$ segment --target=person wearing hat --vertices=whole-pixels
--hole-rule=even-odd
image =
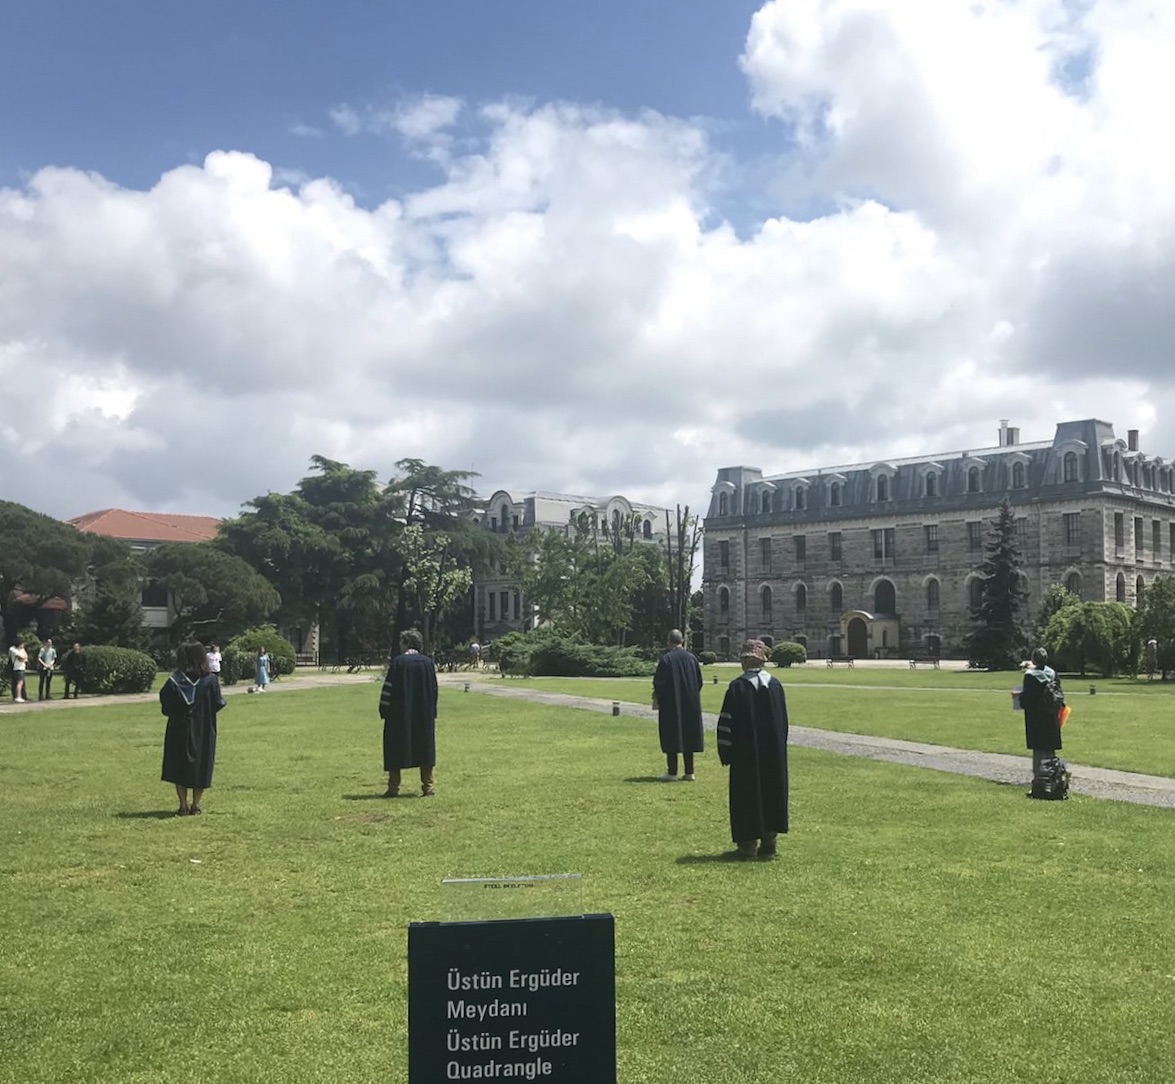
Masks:
[[[700,693],[703,683],[701,668],[696,656],[684,648],[684,635],[675,628],[668,635],[668,650],[659,660],[653,679],[653,707],[658,713],[659,735],[661,748],[666,757],[668,771],[660,777],[664,783],[678,780],[678,758],[680,753],[684,759],[682,781],[694,782],[694,754],[704,749],[702,708]]]
[[[766,672],[766,647],[761,640],[750,639],[743,643],[739,658],[744,672],[731,682],[726,692],[716,732],[720,763],[729,766],[729,810],[732,839],[738,848],[731,856],[739,859],[770,858],[776,854],[776,836],[788,832],[788,782],[787,749],[788,717],[782,683]]]

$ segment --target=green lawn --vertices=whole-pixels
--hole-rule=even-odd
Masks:
[[[774,671],[786,686],[790,720],[796,725],[1026,756],[1022,715],[1011,710],[1010,688],[1020,682],[1019,675],[937,671],[861,670],[814,671],[806,668]],[[1089,695],[1090,681],[1071,677],[1064,683],[1073,713],[1063,732],[1064,756],[1075,763],[1175,777],[1175,685],[1122,679],[1113,682],[1093,681],[1098,693]],[[650,706],[652,681],[640,679],[562,679],[504,679],[517,686]],[[707,712],[719,712],[727,682],[739,671],[733,667],[707,667],[702,706]]]
[[[158,782],[163,718],[147,703],[0,716],[0,1052],[0,1082],[377,1082],[406,1080],[406,924],[440,917],[439,880],[446,876],[581,871],[586,909],[616,914],[619,1080],[626,1082],[961,1082],[1161,1084],[1175,1064],[1175,813],[1077,797],[1066,803],[1028,803],[1021,788],[801,749],[792,750],[792,830],[776,863],[726,864],[725,776],[711,751],[701,757],[696,785],[650,783],[663,767],[651,723],[443,691],[437,798],[383,801],[375,685],[232,698],[222,718],[218,771],[201,819],[172,819],[172,788]],[[823,698],[865,693],[795,689],[797,722]]]

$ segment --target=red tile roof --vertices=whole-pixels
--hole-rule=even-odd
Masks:
[[[210,541],[216,536],[221,520],[216,517],[163,513],[132,512],[119,509],[107,509],[78,516],[67,521],[80,531],[103,535],[129,542],[195,542]]]

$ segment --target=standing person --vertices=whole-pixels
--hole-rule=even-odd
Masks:
[[[776,854],[776,833],[788,831],[788,782],[787,749],[788,718],[783,687],[778,680],[766,672],[766,648],[761,640],[745,640],[739,656],[744,672],[728,685],[717,729],[717,744],[721,762],[729,767],[729,809],[732,838],[738,849],[731,856],[739,859],[768,858]]]
[[[400,634],[399,642],[401,653],[393,659],[381,692],[379,712],[384,722],[383,740],[384,768],[388,773],[388,787],[384,797],[398,797],[403,768],[419,767],[423,797],[432,796],[435,791],[435,722],[437,714],[437,680],[433,660],[422,653],[423,639],[418,631],[411,629]]]
[[[69,700],[71,684],[75,692],[73,698],[77,698],[80,691],[80,679],[82,664],[82,644],[75,642],[72,647],[62,658],[62,668],[64,684],[64,698]]]
[[[222,662],[222,655],[217,644],[213,642],[209,644],[208,656],[210,672],[216,675],[218,679],[221,672]]]
[[[258,649],[255,660],[255,685],[258,692],[264,692],[270,681],[270,658],[264,647]]]
[[[38,701],[51,700],[51,682],[57,660],[57,653],[51,638],[47,638],[42,645],[38,653],[39,684]]]
[[[26,703],[25,675],[28,661],[28,654],[22,637],[18,636],[8,651],[8,655],[11,672],[11,684],[13,701],[17,703]]]
[[[481,646],[476,640],[471,643],[469,650],[471,664],[474,669],[480,669]]]
[[[197,815],[202,812],[201,803],[204,790],[211,786],[217,741],[217,714],[225,705],[217,677],[210,672],[206,651],[201,643],[190,641],[180,644],[176,654],[176,668],[160,690],[161,711],[168,719],[165,735],[161,780],[174,784],[179,802],[177,816]]]
[[[668,635],[668,650],[659,660],[653,680],[653,708],[658,711],[660,746],[667,759],[667,772],[659,778],[664,782],[676,781],[678,777],[678,755],[683,755],[683,781],[694,781],[694,754],[704,750],[703,725],[700,691],[704,682],[698,659],[684,648],[684,636],[680,630],[674,629]]]
[[[1062,748],[1061,729],[1058,713],[1051,701],[1048,690],[1048,682],[1053,681],[1060,690],[1061,682],[1055,671],[1048,664],[1048,652],[1043,648],[1038,647],[1032,652],[1030,668],[1025,672],[1020,700],[1024,714],[1026,746],[1032,753],[1034,779],[1040,775],[1043,761],[1054,759],[1057,751]]]

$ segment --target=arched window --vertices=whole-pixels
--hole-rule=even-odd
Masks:
[[[926,586],[926,607],[928,611],[935,612],[940,609],[940,586],[939,581],[935,579],[931,579]]]
[[[835,482],[831,484],[829,494],[831,507],[838,507],[841,503],[841,485]]]
[[[795,606],[797,614],[802,614],[806,612],[807,592],[806,586],[802,583],[797,586],[795,594]]]
[[[770,491],[764,490],[761,496],[761,514],[768,514],[771,510],[771,495]]]
[[[510,521],[509,506],[503,502],[500,512],[500,523],[503,531],[508,530]]]
[[[1012,488],[1024,488],[1025,484],[1025,475],[1024,464],[1021,462],[1015,462],[1012,467]]]
[[[729,590],[725,587],[721,587],[718,592],[719,612],[726,615],[729,611],[729,605],[730,601]]]
[[[1126,591],[1125,578],[1123,573],[1119,572],[1116,578],[1116,591],[1115,596],[1117,602],[1124,603],[1126,600]]]
[[[1117,481],[1122,481],[1122,460],[1120,454],[1115,452],[1113,459],[1113,479]]]
[[[889,500],[889,477],[883,474],[877,477],[876,482],[876,500],[879,502],[885,502]]]
[[[1066,577],[1065,586],[1067,591],[1079,598],[1081,597],[1082,589],[1082,580],[1080,574],[1076,572],[1072,572]]]
[[[728,509],[729,505],[727,492],[719,493],[718,510],[719,517],[728,515]]]
[[[830,610],[833,614],[837,614],[843,610],[843,588],[840,583],[834,581],[829,588],[829,606]]]
[[[925,496],[930,497],[937,496],[937,474],[932,471],[926,473],[924,482],[925,492]]]
[[[1145,591],[1145,581],[1143,576],[1139,575],[1136,580],[1136,596],[1135,603],[1136,607],[1142,604],[1144,591]]]
[[[772,612],[772,592],[770,586],[764,585],[761,590],[761,605],[762,613],[765,618],[769,618]]]
[[[1063,482],[1069,482],[1079,481],[1079,462],[1077,454],[1071,451],[1064,454],[1063,462]]]
[[[795,508],[798,510],[803,510],[806,506],[806,491],[802,487],[795,489]]]
[[[968,588],[968,605],[972,611],[976,611],[981,607],[983,599],[983,588],[984,584],[982,578],[975,577],[969,581]]]
[[[874,614],[896,614],[896,600],[894,584],[890,581],[882,579],[876,586],[874,593]]]
[[[642,537],[647,540],[652,538],[653,533],[651,521],[647,519],[643,521],[642,528]]]
[[[976,493],[980,491],[980,472],[978,467],[971,467],[968,472],[967,489],[968,493]]]

